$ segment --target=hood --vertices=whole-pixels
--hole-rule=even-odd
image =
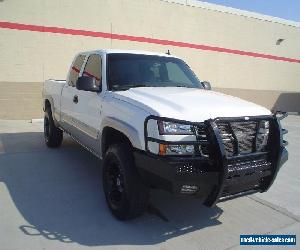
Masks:
[[[201,122],[210,118],[225,117],[255,116],[264,115],[270,115],[271,113],[268,109],[242,99],[217,92],[209,90],[177,87],[141,87],[139,88],[132,88],[126,91],[122,91],[114,92],[114,97],[131,103],[148,111],[150,114],[165,117],[196,122]]]

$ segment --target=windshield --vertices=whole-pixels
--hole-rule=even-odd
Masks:
[[[118,91],[126,90],[130,88],[139,87],[176,87],[199,88],[203,88],[203,86],[189,67],[181,60],[176,58],[159,56],[132,54],[123,54],[107,54],[107,77],[109,90]]]

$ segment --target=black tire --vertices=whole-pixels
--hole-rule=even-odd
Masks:
[[[120,220],[127,220],[135,218],[141,215],[148,207],[149,193],[149,189],[143,183],[137,172],[134,162],[131,148],[127,144],[123,143],[121,144],[115,144],[109,147],[105,155],[103,163],[103,187],[107,203],[110,210],[115,217]]]
[[[63,138],[63,131],[57,127],[55,125],[52,115],[51,109],[49,108],[48,107],[45,111],[44,118],[44,136],[46,145],[51,148],[55,148],[61,146]]]

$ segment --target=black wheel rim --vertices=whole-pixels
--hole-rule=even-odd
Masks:
[[[108,201],[110,205],[113,209],[118,209],[121,205],[124,198],[124,177],[119,162],[116,160],[111,159],[108,164],[105,174],[106,194]]]
[[[50,132],[50,127],[49,120],[46,116],[44,119],[44,136],[46,141],[48,141]]]

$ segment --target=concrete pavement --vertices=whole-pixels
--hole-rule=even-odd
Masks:
[[[253,195],[218,204],[215,208],[206,208],[198,201],[189,197],[176,197],[161,191],[152,191],[151,196],[151,204],[167,218],[168,222],[161,219],[158,214],[149,212],[137,219],[127,222],[120,222],[114,219],[106,206],[101,183],[101,162],[66,136],[61,149],[48,149],[43,143],[42,123],[31,123],[27,121],[14,121],[0,120],[0,250],[21,249],[56,249],[182,249],[251,249],[239,246],[239,234],[258,234],[283,233],[300,235],[300,172],[299,168],[300,156],[300,116],[289,116],[284,122],[284,127],[288,129],[289,133],[286,137],[289,143],[290,160],[281,170],[274,184],[267,193]],[[265,248],[274,249],[274,247],[262,247]]]

